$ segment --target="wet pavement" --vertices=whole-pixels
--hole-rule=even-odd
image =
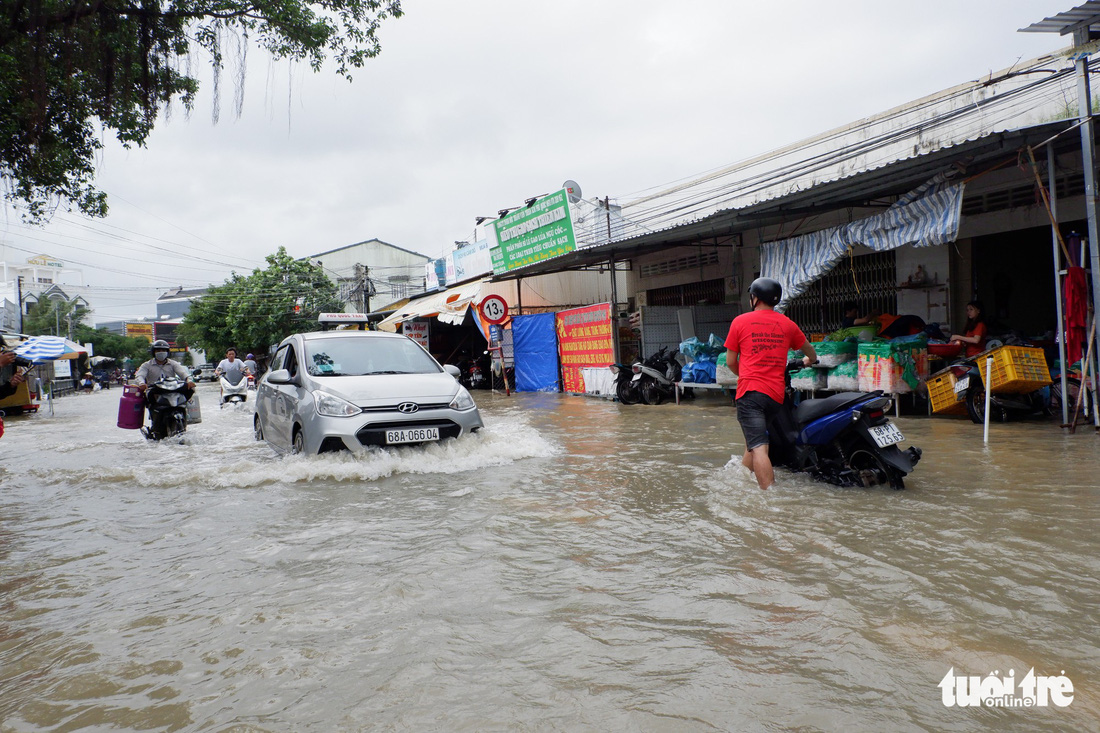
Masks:
[[[764,493],[734,460],[744,447],[729,402],[713,394],[684,405],[629,406],[578,396],[476,393],[487,429],[460,442],[363,454],[282,458],[252,438],[250,408],[217,410],[215,386],[202,385],[203,422],[190,428],[186,444],[148,444],[135,432],[115,428],[120,389],[56,400],[53,414],[7,419],[0,458],[0,731],[63,730],[569,730],[1095,730],[1099,729],[1100,437],[1088,429],[1065,435],[1050,421],[993,425],[989,447],[968,420],[901,417],[896,424],[925,455],[903,490],[833,488],[780,471],[776,490]],[[1075,688],[1071,705],[1018,708],[946,707],[939,686],[946,674],[1021,678],[1033,674],[1067,676]]]

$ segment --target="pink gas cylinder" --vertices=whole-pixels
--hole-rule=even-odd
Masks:
[[[120,399],[117,426],[124,429],[140,429],[144,421],[144,410],[145,402],[142,392],[134,385],[125,385]]]

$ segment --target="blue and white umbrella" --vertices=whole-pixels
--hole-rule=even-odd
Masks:
[[[38,364],[58,359],[69,358],[78,353],[87,351],[83,347],[67,339],[57,336],[46,335],[32,337],[21,344],[15,349],[15,353]]]

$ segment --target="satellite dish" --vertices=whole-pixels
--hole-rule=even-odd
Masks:
[[[579,184],[571,179],[568,179],[561,186],[566,190],[569,201],[574,204],[579,202],[582,197],[582,192]]]

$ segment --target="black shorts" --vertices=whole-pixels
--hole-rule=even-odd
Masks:
[[[769,443],[767,428],[767,422],[777,415],[783,405],[767,395],[757,391],[749,391],[736,400],[737,418],[744,435],[747,450],[751,451],[755,448]]]

